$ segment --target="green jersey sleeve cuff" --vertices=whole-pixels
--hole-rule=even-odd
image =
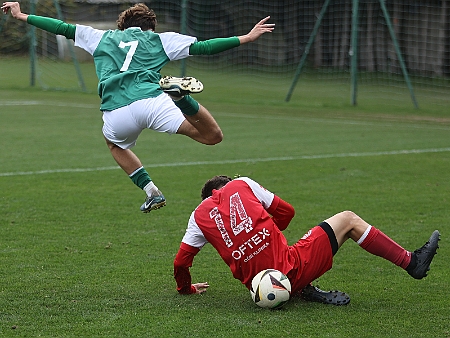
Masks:
[[[240,40],[236,37],[230,37],[228,38],[216,38],[208,40],[193,43],[190,47],[189,52],[190,55],[211,55],[219,53],[224,51],[230,49],[240,46]]]
[[[58,35],[62,35],[69,39],[73,39],[74,41],[76,27],[75,25],[69,24],[57,19],[45,17],[34,15],[29,15],[26,22],[36,27],[44,30]]]

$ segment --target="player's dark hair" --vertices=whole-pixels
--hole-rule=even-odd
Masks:
[[[224,186],[229,182],[232,181],[232,178],[228,176],[222,175],[217,175],[207,181],[204,185],[201,191],[201,196],[202,200],[206,199],[212,195],[212,190],[216,190],[219,189]]]
[[[148,8],[144,3],[138,3],[119,14],[118,18],[117,23],[119,30],[124,30],[130,27],[140,27],[143,31],[150,30],[154,31],[157,24],[156,15],[153,10]]]

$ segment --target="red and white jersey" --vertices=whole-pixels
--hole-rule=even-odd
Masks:
[[[243,177],[229,182],[222,189],[214,190],[212,196],[204,200],[192,213],[182,243],[194,248],[200,249],[208,242],[214,247],[225,262],[229,266],[234,277],[250,288],[252,279],[259,271],[269,268],[277,269],[286,274],[291,270],[294,264],[294,258],[290,255],[287,241],[281,231],[285,229],[294,215],[294,209],[287,203],[249,178]]]

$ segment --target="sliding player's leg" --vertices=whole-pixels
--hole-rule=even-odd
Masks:
[[[437,251],[439,238],[439,232],[435,231],[425,245],[413,252],[407,251],[397,243],[378,229],[370,225],[357,215],[350,211],[343,211],[324,221],[329,224],[334,231],[339,247],[349,238],[352,239],[364,249],[370,253],[381,257],[406,270],[413,278],[420,279],[425,277],[433,258]]]

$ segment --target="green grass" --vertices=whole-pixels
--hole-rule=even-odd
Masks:
[[[0,337],[236,337],[450,337],[448,293],[450,289],[449,246],[450,193],[450,111],[431,105],[413,109],[406,95],[401,106],[392,106],[389,101],[367,98],[356,107],[349,106],[347,89],[311,80],[299,84],[291,101],[283,102],[291,79],[276,78],[271,81],[226,74],[217,75],[202,71],[194,71],[205,84],[205,92],[195,97],[212,112],[222,127],[225,137],[221,144],[211,147],[198,144],[181,136],[144,131],[134,149],[168,200],[168,206],[145,216],[137,210],[145,197],[117,167],[108,151],[101,134],[101,116],[91,64],[82,64],[88,75],[89,93],[50,91],[28,88],[28,72],[13,69],[18,62],[0,60],[0,72],[5,78],[0,85],[0,229]],[[441,247],[427,278],[417,281],[389,262],[369,254],[349,240],[336,255],[333,269],[315,282],[324,289],[339,289],[351,294],[351,303],[345,307],[335,307],[293,299],[280,311],[267,311],[254,305],[247,290],[231,274],[214,250],[207,245],[197,257],[191,270],[195,282],[208,281],[211,286],[205,295],[179,296],[172,276],[173,262],[190,213],[200,201],[200,189],[205,180],[216,174],[237,174],[253,178],[292,204],[298,213],[284,233],[291,244],[317,223],[341,210],[351,209],[410,250],[421,246],[435,228],[442,232]]]

